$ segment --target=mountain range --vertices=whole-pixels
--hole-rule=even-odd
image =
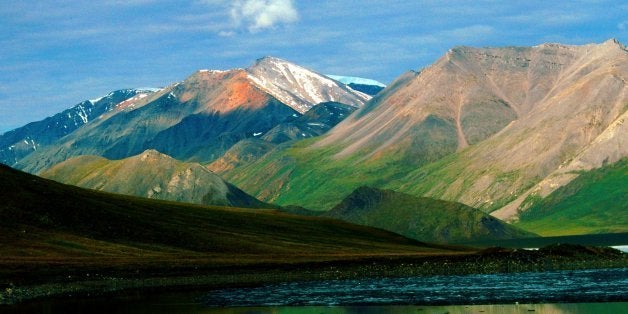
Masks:
[[[471,242],[475,239],[502,239],[533,236],[628,231],[628,224],[618,217],[626,208],[625,160],[628,155],[626,122],[628,62],[628,50],[614,39],[603,43],[578,46],[544,44],[532,47],[478,48],[454,47],[432,65],[419,71],[408,71],[386,86],[376,81],[339,76],[326,76],[272,56],[259,59],[248,69],[199,70],[183,81],[161,89],[118,91],[98,100],[85,102],[43,121],[33,123],[0,136],[0,156],[4,164],[65,183],[110,192],[192,203],[249,207],[285,206],[306,214],[311,209],[326,216],[393,231],[416,239],[440,242]]]
[[[328,210],[361,185],[387,188],[409,194],[459,202],[482,210],[502,219],[516,221],[521,212],[578,176],[577,171],[586,171],[617,162],[628,155],[626,123],[628,60],[626,48],[614,39],[603,43],[578,46],[547,44],[531,47],[484,48],[455,47],[431,66],[419,72],[406,72],[362,107],[322,137],[298,142],[282,150],[276,150],[253,162],[241,166],[223,174],[225,178],[251,194],[264,200],[281,204],[293,204],[319,210]],[[586,225],[586,220],[578,220],[576,224]]]
[[[359,108],[371,96],[352,90],[343,84],[296,65],[276,58],[267,57],[259,60],[251,68],[222,71],[200,70],[182,82],[173,84],[143,98],[120,105],[102,114],[95,120],[61,139],[52,146],[40,148],[11,165],[33,173],[37,173],[71,157],[82,155],[96,155],[111,159],[120,159],[136,155],[148,149],[155,149],[172,157],[185,161],[210,162],[220,157],[232,146],[240,140],[266,133],[278,125],[297,118],[320,102],[337,101]]]
[[[155,91],[154,89],[128,89],[114,91],[103,97],[91,100],[87,100],[80,103],[71,108],[40,121],[30,123],[24,126],[0,135],[0,163],[8,165],[14,165],[19,160],[31,153],[54,143],[61,138],[71,133],[91,121],[97,118],[105,113],[113,110],[124,101],[133,101],[138,100],[147,96]]]

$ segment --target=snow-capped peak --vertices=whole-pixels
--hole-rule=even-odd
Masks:
[[[328,77],[335,80],[347,85],[353,83],[353,84],[368,85],[378,86],[382,87],[386,87],[386,85],[378,81],[370,79],[358,77],[345,76],[331,75],[325,75]]]
[[[358,94],[333,80],[325,76],[284,60],[273,57],[266,57],[257,60],[256,64],[246,70],[249,78],[253,83],[284,103],[301,113],[307,112],[313,106],[319,103],[329,101],[336,101],[346,103],[357,107],[362,105],[369,97],[362,94]]]

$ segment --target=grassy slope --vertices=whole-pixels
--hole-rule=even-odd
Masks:
[[[590,171],[581,173],[575,180],[553,192],[545,198],[537,201],[531,208],[523,212],[517,225],[525,229],[547,236],[594,233],[628,232],[628,159],[624,159],[614,164]]]
[[[284,205],[295,204],[316,210],[326,210],[338,203],[356,188],[363,185],[390,189],[416,196],[429,195],[441,195],[450,187],[443,182],[450,182],[458,187],[457,191],[464,191],[480,179],[463,171],[470,163],[464,159],[465,151],[448,155],[434,162],[415,167],[401,161],[399,156],[392,155],[366,162],[356,157],[345,159],[333,159],[336,150],[332,148],[322,149],[310,148],[316,139],[298,142],[290,147],[276,150],[258,161],[229,173],[227,177],[253,195]],[[590,233],[625,232],[628,225],[624,211],[628,208],[627,202],[626,160],[622,160],[614,170],[602,170],[582,174],[578,180],[558,190],[526,213],[517,227],[546,236]],[[498,189],[502,182],[506,185],[523,179],[521,172],[502,173],[488,166],[481,174],[495,177],[495,183],[487,189]],[[487,204],[487,208],[499,208],[515,198],[526,189],[531,187],[532,182],[507,197]],[[457,196],[447,194],[448,198]]]
[[[356,154],[349,158],[341,159],[333,158],[340,148],[329,147],[323,149],[310,147],[319,139],[315,138],[300,141],[291,145],[283,145],[256,161],[223,174],[225,179],[262,200],[282,205],[297,205],[316,210],[328,210],[337,204],[355,189],[363,185],[382,187],[404,175],[427,160],[407,160],[408,156],[388,152],[367,160],[363,160],[364,155]],[[433,155],[425,158],[438,158]]]
[[[254,210],[189,205],[110,194],[68,186],[0,166],[0,235],[0,278],[15,277],[19,270],[28,271],[30,277],[45,272],[61,272],[64,268],[50,268],[51,263],[68,267],[131,267],[141,269],[151,265],[168,268],[173,268],[183,265],[241,265],[265,263],[290,263],[307,261],[343,259],[384,254],[426,254],[452,252],[446,247],[426,245],[386,231],[354,225],[331,219],[295,216],[276,212],[262,212]]]
[[[533,235],[496,219],[471,207],[458,203],[413,196],[388,190],[382,190],[365,187],[360,187],[333,209],[324,215],[326,216],[341,219],[349,222],[376,227],[396,232],[405,236],[423,241],[445,243],[531,237]]]

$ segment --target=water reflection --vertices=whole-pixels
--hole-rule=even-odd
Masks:
[[[209,314],[380,314],[405,314],[409,313],[426,314],[441,314],[445,313],[454,314],[467,314],[471,313],[488,314],[507,314],[524,313],[528,314],[533,313],[554,314],[571,313],[575,314],[586,313],[627,313],[628,309],[628,303],[580,303],[576,304],[517,304],[499,305],[437,306],[382,306],[360,307],[291,307],[269,308],[234,308],[214,309],[210,312],[203,312]]]

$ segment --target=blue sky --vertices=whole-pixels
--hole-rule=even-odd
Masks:
[[[158,87],[182,80],[199,68],[224,69],[249,66],[259,57],[271,55],[283,58],[322,73],[361,76],[388,83],[403,72],[428,66],[453,46],[529,46],[547,42],[559,42],[569,44],[599,43],[614,37],[626,44],[628,40],[628,1],[420,1],[346,0],[342,1],[258,0],[191,0],[165,1],[155,0],[63,1],[0,1],[0,132],[52,115],[85,99],[96,98],[116,89],[138,87]]]

